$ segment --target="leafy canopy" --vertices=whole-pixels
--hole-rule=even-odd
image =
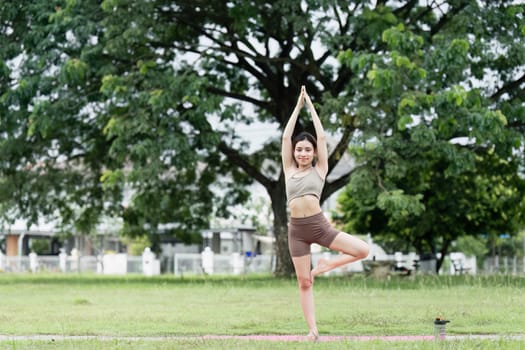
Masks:
[[[283,175],[280,168],[278,137],[269,140],[255,152],[249,150],[250,141],[239,132],[239,126],[259,121],[280,129],[285,126],[301,85],[306,85],[334,142],[330,145],[330,174],[322,196],[323,201],[350,182],[344,220],[360,233],[401,234],[418,248],[445,251],[458,234],[481,230],[494,231],[519,224],[521,182],[519,172],[525,115],[523,85],[524,40],[523,7],[508,1],[451,0],[447,1],[370,2],[329,0],[227,1],[182,0],[22,1],[0,1],[0,107],[1,119],[0,209],[5,218],[24,217],[34,224],[41,216],[58,217],[61,222],[83,232],[91,231],[102,215],[123,217],[127,233],[134,236],[166,229],[190,242],[191,234],[206,226],[211,215],[228,216],[232,204],[243,203],[249,196],[248,186],[255,181],[263,186],[272,203],[278,274],[289,274],[293,269],[288,255],[286,229],[287,214]],[[349,147],[359,166],[350,169],[341,163]],[[301,116],[298,129],[313,129],[309,118]]]

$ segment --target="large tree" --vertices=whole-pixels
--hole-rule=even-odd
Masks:
[[[523,28],[523,8],[508,8],[508,13],[513,14],[514,24],[509,23],[505,30],[516,31],[517,40],[511,41],[497,31],[489,41],[473,36],[447,38],[435,35],[432,42],[439,43],[446,39],[445,47],[431,52],[423,50],[426,39],[401,25],[383,32],[383,39],[391,54],[343,54],[342,60],[366,76],[370,89],[360,98],[367,101],[368,113],[379,116],[371,127],[362,127],[362,134],[352,146],[353,154],[363,166],[355,173],[340,199],[340,221],[346,223],[347,230],[372,233],[392,249],[411,250],[440,257],[436,266],[438,271],[454,240],[464,235],[488,234],[492,236],[505,232],[517,235],[525,222],[525,210],[522,148],[523,136],[523,71],[525,60],[515,60],[514,55],[524,57],[525,53],[519,33]],[[486,6],[471,10],[472,18],[467,27],[454,21],[448,25],[459,33],[475,33],[475,28],[481,28],[480,17],[485,25],[491,28],[502,20],[497,15],[503,8]],[[499,81],[503,77],[513,76],[511,82]],[[447,63],[447,69],[439,70],[439,65]],[[499,50],[494,49],[494,42],[500,42]],[[482,69],[478,62],[485,62]],[[377,132],[382,129],[388,133]]]
[[[284,1],[182,1],[152,0],[63,1],[51,2],[40,0],[2,3],[1,26],[2,37],[0,70],[2,127],[1,204],[28,218],[58,213],[64,221],[90,226],[103,213],[122,215],[129,233],[139,234],[162,223],[171,223],[176,233],[192,232],[205,225],[210,214],[227,215],[229,205],[243,202],[249,195],[245,187],[254,180],[266,189],[273,207],[278,275],[288,275],[292,270],[287,248],[287,216],[283,174],[280,168],[279,138],[269,140],[259,151],[249,152],[249,140],[243,139],[236,126],[257,121],[285,127],[300,86],[304,84],[319,108],[325,127],[337,139],[330,151],[330,170],[338,164],[350,144],[377,138],[385,152],[397,152],[395,146],[382,141],[410,123],[411,115],[432,108],[420,101],[419,96],[445,96],[438,107],[451,112],[432,114],[443,129],[453,125],[460,86],[474,102],[463,105],[466,114],[480,113],[460,136],[486,136],[504,127],[523,128],[523,18],[522,8],[507,1],[436,1],[374,2],[326,0]],[[347,184],[355,168],[327,181],[321,200],[325,199]],[[123,190],[131,190],[134,196],[121,207]],[[402,78],[391,74],[385,65],[395,63]],[[312,129],[312,125],[303,119],[297,129]],[[381,198],[398,193],[393,185]],[[498,79],[493,81],[481,79],[490,72]],[[440,142],[440,152],[446,153],[450,146]],[[227,181],[214,192],[212,184]],[[481,80],[474,86],[468,84],[474,79]],[[366,158],[361,167],[371,166]]]
[[[220,137],[215,134],[210,135],[202,125],[192,130],[191,124],[206,121],[206,116],[218,108],[220,100],[209,96],[201,103],[199,97],[206,88],[195,74],[170,71],[169,67],[148,70],[150,63],[139,52],[134,56],[120,52],[121,47],[112,44],[111,32],[103,26],[108,15],[97,1],[78,3],[74,2],[20,1],[2,5],[2,114],[2,173],[1,192],[2,214],[8,220],[23,216],[32,225],[42,215],[64,224],[64,230],[87,233],[95,228],[102,215],[116,215],[124,218],[126,233],[132,235],[154,234],[159,223],[176,223],[167,228],[187,242],[195,238],[191,234],[206,226],[213,201],[209,186],[216,176],[207,169],[198,169],[199,153]],[[163,88],[169,90],[170,96],[159,96]],[[131,82],[120,77],[130,74]],[[185,108],[192,102],[197,108]],[[134,198],[126,198],[131,192]]]

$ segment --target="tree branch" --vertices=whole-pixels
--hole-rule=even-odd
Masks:
[[[519,89],[521,84],[525,83],[525,74],[524,74],[517,80],[508,83],[504,85],[497,91],[492,95],[490,97],[491,100],[496,100],[500,98],[504,93],[509,92],[513,90]]]
[[[467,7],[467,3],[464,3],[459,6],[455,8],[453,8],[448,12],[442,16],[435,26],[432,27],[430,31],[431,36],[433,36],[441,30],[452,18],[460,12]]]
[[[219,150],[225,155],[230,162],[240,167],[245,172],[261,184],[267,189],[270,189],[273,183],[270,179],[266,177],[255,167],[247,160],[245,156],[236,150],[230,147],[223,141],[218,144]]]
[[[328,161],[329,165],[329,169],[328,173],[329,175],[335,166],[339,161],[341,157],[347,150],[351,135],[355,128],[346,127],[344,131],[343,135],[334,149],[330,155]]]
[[[341,188],[347,185],[349,180],[354,172],[359,169],[363,167],[365,164],[364,164],[357,166],[352,169],[347,173],[343,175],[335,180],[330,182],[326,182],[324,188],[321,198],[321,202],[322,202],[328,198],[334,193]]]
[[[393,13],[397,16],[403,14],[409,14],[410,12],[418,2],[418,0],[410,0],[404,5],[394,10]]]
[[[270,104],[267,102],[255,99],[243,94],[229,92],[225,90],[210,86],[207,89],[209,92],[226,97],[228,97],[241,101],[247,102],[257,106],[263,109],[268,109]]]

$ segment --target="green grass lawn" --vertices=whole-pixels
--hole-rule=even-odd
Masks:
[[[432,341],[416,342],[393,342],[371,341],[353,341],[317,343],[299,342],[275,342],[234,340],[226,341],[196,340],[166,341],[123,341],[119,340],[103,341],[71,341],[67,340],[62,342],[25,341],[17,342],[0,342],[0,349],[36,349],[40,350],[71,349],[79,350],[106,349],[118,350],[122,349],[155,350],[187,349],[192,350],[227,350],[236,349],[243,350],[247,349],[268,350],[312,349],[319,350],[346,350],[350,349],[369,350],[450,350],[464,350],[468,349],[485,350],[524,350],[525,346],[522,341],[516,341],[498,340],[494,341],[482,340],[446,341],[436,342]]]
[[[159,336],[200,336],[208,334],[236,335],[257,334],[306,334],[307,330],[300,307],[295,279],[278,279],[267,276],[233,277],[200,277],[184,278],[169,276],[147,278],[139,276],[113,277],[90,275],[22,275],[0,274],[0,334],[9,335],[55,334],[60,335]],[[437,315],[452,320],[447,326],[447,334],[525,334],[525,278],[505,276],[482,277],[446,276],[419,276],[414,279],[396,278],[389,280],[376,280],[360,276],[316,278],[315,291],[318,324],[321,335],[433,335],[433,320]],[[0,349],[57,348],[58,342],[65,348],[88,348],[133,349],[186,348],[269,348],[264,342],[235,340],[214,341],[195,339],[175,341],[63,341],[51,343],[42,341],[0,341]],[[525,348],[519,341],[503,340],[470,340],[466,341],[447,341],[438,348],[459,348],[518,349]],[[359,349],[434,349],[435,342],[411,343],[358,342]],[[270,344],[272,348],[340,348],[356,348],[347,341],[328,344],[322,343],[314,344],[278,342]]]

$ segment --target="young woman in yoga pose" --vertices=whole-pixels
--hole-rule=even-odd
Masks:
[[[282,138],[282,160],[286,183],[287,200],[290,212],[290,219],[288,229],[288,242],[298,282],[301,306],[309,329],[308,338],[315,341],[319,335],[316,323],[313,289],[314,277],[318,275],[344,265],[367,257],[369,251],[368,244],[362,240],[336,229],[327,221],[320,207],[320,199],[326,176],[328,172],[328,153],[324,130],[318,115],[303,85],[297,103],[284,130]],[[317,243],[328,248],[343,253],[336,258],[328,260],[319,259],[317,266],[311,270],[310,244]],[[296,123],[300,112],[305,103],[310,113],[314,126],[316,138],[305,131],[292,138]]]

